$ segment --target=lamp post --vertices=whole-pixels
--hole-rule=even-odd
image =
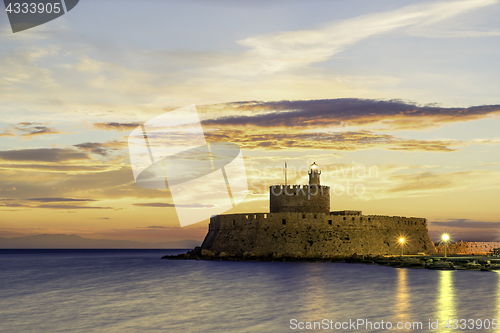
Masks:
[[[442,239],[443,241],[445,246],[444,247],[444,258],[448,257],[447,256],[447,243],[449,239],[449,235],[448,234],[444,234],[442,235]]]
[[[401,248],[401,257],[403,257],[403,249],[405,241],[405,240],[402,236],[399,240]]]

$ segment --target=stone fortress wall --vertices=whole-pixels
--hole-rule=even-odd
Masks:
[[[434,253],[435,249],[427,230],[427,220],[423,218],[393,216],[363,215],[358,211],[340,211],[327,214],[321,213],[263,213],[218,215],[211,218],[208,233],[202,245],[202,249],[207,249],[217,254],[223,252],[230,254],[241,255],[246,252],[259,256],[274,254],[280,256],[309,258],[314,257],[330,257],[345,256],[355,254],[368,255],[400,254],[401,248],[398,239],[403,236],[407,240],[404,249],[404,254],[415,254],[419,252]]]

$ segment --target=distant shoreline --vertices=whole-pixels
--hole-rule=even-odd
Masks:
[[[10,238],[0,237],[0,249],[189,249],[201,244],[201,241],[193,239],[186,239],[175,241],[170,241],[151,243],[127,240],[99,239],[87,238],[76,235],[56,234],[40,234],[40,235],[13,237]]]
[[[17,251],[39,251],[43,252],[50,251],[185,251],[190,250],[185,248],[0,248],[0,251],[4,252]]]

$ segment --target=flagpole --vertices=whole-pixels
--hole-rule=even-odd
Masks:
[[[285,161],[285,187],[287,184],[287,164]]]

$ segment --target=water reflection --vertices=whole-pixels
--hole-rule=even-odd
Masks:
[[[445,328],[443,327],[449,319],[449,325],[452,326],[452,321],[456,316],[455,301],[454,278],[454,271],[448,271],[444,270],[438,272],[439,276],[438,290],[437,309],[437,315],[434,321],[439,319],[439,328],[438,332],[450,332],[449,328]]]
[[[397,301],[397,311],[396,315],[397,315],[398,322],[408,322],[410,318],[408,316],[409,297],[408,278],[408,269],[397,269],[397,293],[396,297]]]
[[[329,297],[330,295],[325,287],[329,284],[326,278],[325,269],[326,265],[306,265],[305,284],[305,302],[302,308],[303,311],[308,314],[309,318],[314,318],[323,315],[328,312],[329,309],[334,308],[334,301],[333,297]]]
[[[497,285],[498,283],[497,290],[497,313],[496,317],[500,322],[500,271],[496,271],[498,279]]]

